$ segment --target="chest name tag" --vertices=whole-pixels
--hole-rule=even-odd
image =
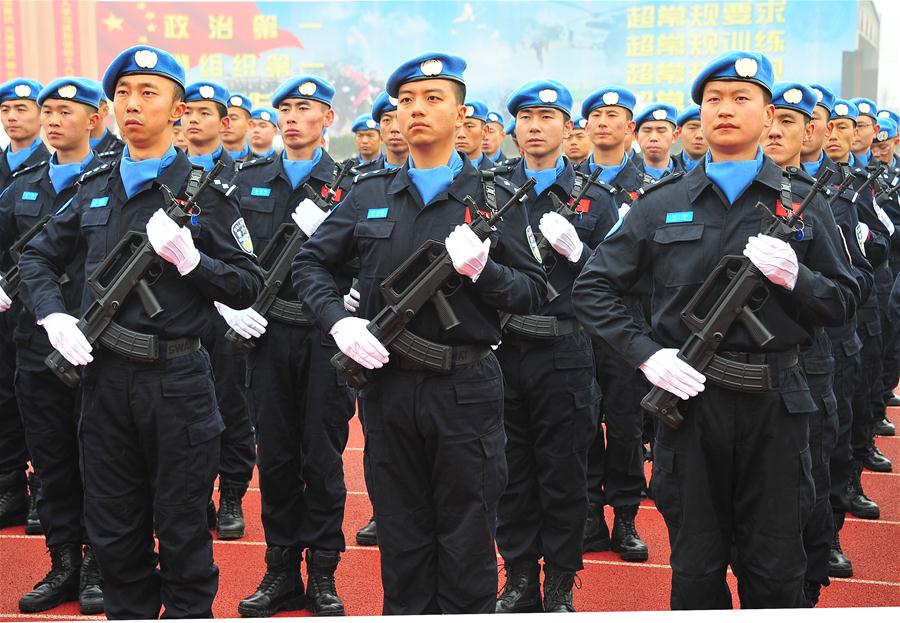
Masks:
[[[269,197],[271,194],[271,188],[259,187],[252,187],[251,192],[251,196],[260,197]]]
[[[688,223],[693,221],[693,211],[687,212],[679,212],[667,213],[665,222],[668,224],[675,223]]]
[[[108,205],[109,197],[98,197],[92,199],[89,205],[90,208],[99,208],[104,207]]]
[[[367,215],[367,219],[383,219],[387,217],[388,213],[388,208],[373,208],[368,210]]]
[[[23,191],[21,199],[25,201],[36,201],[38,197],[38,193],[31,191]]]

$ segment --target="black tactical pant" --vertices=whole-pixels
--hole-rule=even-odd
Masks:
[[[224,427],[217,405],[208,353],[204,350],[156,364],[133,363],[95,347],[93,363],[84,370],[80,438],[85,497],[85,522],[104,580],[104,611],[109,619],[140,619],[157,618],[163,605],[165,618],[209,618],[218,586],[218,569],[213,560],[212,538],[207,526],[206,509],[218,468],[221,434]],[[159,557],[154,551],[154,528],[159,540]]]
[[[338,351],[332,338],[315,326],[297,327],[270,321],[267,330],[250,354],[250,395],[258,414],[257,428],[263,528],[268,546],[303,547],[343,552],[345,543],[342,527],[346,498],[342,456],[349,434],[349,420],[353,414],[352,394],[329,360]]]
[[[872,439],[872,422],[876,414],[880,413],[879,406],[883,398],[882,364],[883,336],[879,313],[877,309],[877,297],[874,292],[858,315],[858,334],[862,341],[861,362],[861,376],[856,384],[852,399],[853,411],[853,419],[851,442],[854,460],[861,460],[867,455]]]
[[[507,482],[503,420],[503,382],[498,362],[492,354],[477,362],[459,367],[447,374],[399,370],[395,361],[373,375],[374,380],[360,392],[359,399],[366,417],[366,481],[375,511],[384,593],[383,614],[491,613],[495,610],[498,572],[494,542],[498,502]]]
[[[672,584],[671,609],[707,609],[730,608],[733,602],[726,580],[726,569],[731,562],[737,576],[741,608],[802,607],[804,575],[807,561],[803,545],[803,532],[815,500],[808,437],[808,414],[816,409],[798,366],[773,374],[778,390],[759,393],[739,392],[722,388],[708,381],[704,393],[681,405],[685,419],[678,431],[661,424],[654,449],[653,482],[654,499],[668,527],[671,550]]]
[[[496,353],[504,376],[504,405],[503,418],[507,439],[505,452],[508,471],[508,483],[499,503],[497,541],[500,553],[507,562],[543,560],[567,571],[582,570],[582,539],[587,510],[584,503],[586,476],[587,445],[595,428],[597,397],[590,341],[579,331],[566,336],[547,339],[526,339],[507,333]]]
[[[81,391],[80,387],[70,388],[57,377],[43,362],[52,349],[42,328],[36,332],[17,340],[16,393],[35,473],[41,483],[37,500],[37,509],[48,547],[71,543],[84,543],[85,537],[83,514],[83,493],[79,457],[77,430]]]
[[[0,474],[25,471],[29,459],[24,430],[15,394],[14,381],[16,358],[15,345],[13,341],[13,330],[16,323],[16,306],[5,312],[0,314]]]
[[[849,481],[853,456],[851,442],[854,413],[852,406],[852,399],[857,384],[862,383],[860,353],[862,344],[855,332],[850,335],[833,342],[833,354],[835,361],[835,371],[833,387],[836,400],[838,421],[835,445],[830,458],[830,502],[834,513],[845,513],[849,511],[849,502],[846,486]]]

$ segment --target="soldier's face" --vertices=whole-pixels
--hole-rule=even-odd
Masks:
[[[811,132],[812,128],[807,124],[803,115],[795,110],[777,108],[771,125],[763,135],[761,145],[765,154],[781,167],[799,164],[799,159],[803,142]]]
[[[705,137],[703,136],[701,122],[698,120],[692,120],[684,123],[681,127],[681,132],[680,136],[684,150],[691,159],[696,160],[704,156],[708,148]]]
[[[230,127],[230,117],[220,117],[216,105],[208,101],[189,102],[182,120],[182,124],[187,142],[194,148],[207,148],[220,142],[220,136],[224,129]]]
[[[656,161],[665,160],[676,137],[674,126],[671,123],[663,121],[648,121],[641,124],[637,132],[637,139],[642,151],[649,160]]]
[[[455,142],[456,149],[461,152],[472,158],[476,157],[481,151],[481,145],[485,135],[485,123],[476,119],[466,118],[457,131]]]
[[[181,125],[173,126],[172,137],[172,142],[174,146],[186,151],[188,150],[188,144],[185,138],[183,129]]]
[[[841,163],[848,161],[850,151],[853,139],[856,133],[856,127],[854,122],[849,119],[837,119],[829,123],[828,133],[825,144],[825,151],[828,156],[836,162]]]
[[[87,146],[91,130],[99,123],[100,117],[96,111],[80,103],[54,99],[47,99],[41,108],[41,124],[48,142],[55,150],[68,151]]]
[[[465,118],[466,107],[459,99],[452,83],[447,80],[435,79],[414,81],[402,85],[398,95],[398,119],[403,135],[411,147],[426,147],[437,143],[454,142],[457,130],[462,124]]]
[[[592,143],[596,148],[607,149],[623,146],[627,151],[626,136],[632,134],[634,130],[634,123],[628,110],[618,106],[604,106],[593,110],[589,114],[586,129]]]
[[[161,141],[169,142],[171,135],[171,128],[175,121],[181,118],[186,108],[185,103],[175,100],[176,84],[167,78],[150,74],[136,74],[119,78],[116,86],[113,105],[117,123],[124,139],[130,144],[138,146],[151,145]]]
[[[297,150],[319,145],[322,140],[323,130],[331,125],[334,115],[331,108],[320,102],[302,98],[291,98],[280,102],[278,110],[278,119],[285,145],[288,149]]]
[[[494,122],[486,123],[484,137],[482,141],[482,151],[493,155],[495,153],[499,150],[505,135],[502,125]]]
[[[277,127],[270,122],[259,119],[253,119],[250,125],[250,144],[252,149],[259,153],[267,151],[271,148],[278,131]]]
[[[828,129],[829,114],[827,110],[821,106],[815,105],[811,122],[812,129],[804,140],[801,150],[801,156],[804,158],[818,158],[823,147]]]
[[[229,144],[241,144],[245,141],[248,130],[249,121],[250,117],[246,110],[240,107],[230,106],[228,110],[229,127],[223,129],[221,133],[222,141]]]
[[[775,109],[771,104],[767,105],[762,87],[755,84],[741,81],[718,80],[708,82],[704,87],[700,113],[703,132],[711,150],[722,155],[742,153],[757,146],[764,129],[771,124]]]
[[[35,102],[30,100],[8,100],[0,104],[0,117],[5,133],[13,140],[19,141],[34,138],[39,134],[41,125],[40,116],[40,110]]]
[[[406,140],[402,134],[397,113],[396,111],[390,111],[383,114],[379,120],[381,137],[388,151],[394,154],[403,154],[409,149]]]
[[[857,124],[857,133],[852,142],[851,149],[856,153],[863,153],[869,150],[876,135],[880,129],[877,123],[870,117],[866,115],[860,115]]]
[[[575,129],[569,133],[568,137],[564,142],[566,156],[574,163],[579,163],[585,160],[591,152],[591,142],[585,129]]]
[[[528,108],[518,111],[516,118],[516,134],[521,148],[527,156],[538,158],[559,154],[561,149],[564,137],[572,129],[572,122],[566,120],[564,115],[560,110],[549,107],[541,107],[539,108]]]
[[[380,152],[381,144],[380,134],[378,130],[363,130],[355,132],[355,139],[358,151],[361,157],[365,160],[371,160],[377,157]]]
[[[875,143],[872,144],[872,152],[875,158],[882,162],[889,164],[892,162],[895,151],[900,140],[900,136],[895,138]]]

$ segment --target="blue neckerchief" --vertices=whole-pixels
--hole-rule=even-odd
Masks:
[[[746,190],[759,173],[763,164],[763,151],[758,147],[756,156],[753,160],[743,161],[735,161],[715,162],[711,161],[711,153],[707,152],[705,159],[707,177],[711,179],[723,192],[731,204]]]
[[[533,178],[537,181],[534,190],[537,196],[539,196],[556,181],[565,169],[565,164],[561,155],[553,167],[540,170],[529,169],[525,165],[525,173],[528,178]]]
[[[148,181],[158,178],[166,168],[175,161],[177,154],[175,147],[171,145],[165,154],[160,158],[153,158],[134,162],[130,157],[127,144],[123,152],[119,167],[120,174],[126,194],[129,199]]]
[[[399,168],[399,165],[390,163],[391,162],[385,161],[385,168],[388,169],[392,169]]]
[[[207,172],[211,171],[216,161],[221,157],[223,150],[222,145],[219,145],[215,151],[209,154],[193,155],[189,156],[189,160],[194,164],[201,165],[206,173]]]
[[[486,155],[492,162],[496,163],[498,159],[501,155],[501,151],[498,149],[493,156],[487,155],[489,154],[483,154]]]
[[[76,177],[80,175],[93,157],[93,153],[89,151],[88,155],[83,161],[66,164],[57,164],[57,154],[54,154],[49,161],[49,177],[56,193],[58,194],[71,185]]]
[[[6,157],[8,165],[11,171],[16,171],[33,153],[42,143],[39,135],[30,146],[14,152],[12,149],[11,145],[7,148]]]
[[[855,155],[854,155],[852,151],[848,152],[848,159],[847,164],[852,168],[856,168],[857,166],[857,161]]]
[[[250,154],[250,150],[249,146],[245,145],[241,150],[237,151],[233,151],[229,150],[228,152],[232,159],[236,160],[244,158]]]
[[[637,155],[637,151],[632,147],[627,155],[629,159],[634,159]]]
[[[97,145],[105,139],[109,133],[108,128],[100,138],[89,138],[89,141],[91,150],[95,149]]]
[[[823,149],[822,150],[819,157],[816,161],[812,162],[808,162],[802,163],[802,167],[809,175],[813,177],[817,177],[819,171],[824,161],[825,154]]]
[[[455,178],[461,171],[463,167],[463,161],[455,150],[451,154],[448,164],[430,169],[422,169],[416,168],[411,156],[409,156],[409,164],[408,175],[410,180],[421,196],[424,204],[428,205],[433,198],[440,193],[447,190]]]
[[[274,148],[268,148],[270,149],[265,152],[255,154],[259,157],[268,157],[274,154],[275,152]]]
[[[289,160],[287,157],[287,149],[282,154],[282,163],[285,171],[292,185],[295,190],[302,182],[308,178],[311,172],[320,161],[322,157],[323,151],[320,146],[314,153],[312,159],[308,160]]]
[[[684,166],[686,172],[690,172],[699,163],[701,159],[697,159],[695,160],[689,157],[686,153],[682,152],[682,162]]]
[[[651,166],[645,162],[644,169],[654,180],[658,180],[662,178],[664,174],[673,170],[674,164],[670,157],[669,166],[663,169],[658,169]]]
[[[622,169],[624,168],[628,161],[628,155],[624,154],[621,163],[616,166],[605,166],[600,174],[599,179],[610,186],[613,181]],[[593,152],[590,155],[588,161],[591,174],[596,170],[599,165],[595,164]]]
[[[471,164],[474,168],[478,169],[480,165],[484,158],[484,154],[483,153],[476,159],[470,159]]]
[[[859,156],[855,156],[856,162],[859,167],[865,169],[868,165],[871,158],[871,150],[865,154]]]

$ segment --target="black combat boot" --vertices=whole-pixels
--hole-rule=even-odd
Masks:
[[[86,615],[103,614],[104,608],[101,573],[91,546],[85,544],[83,558],[80,571],[79,593],[78,598],[81,613]]]
[[[530,613],[543,612],[539,580],[540,568],[538,562],[533,559],[513,562],[504,562],[504,569],[506,580],[495,607],[495,613]]]
[[[892,464],[890,460],[881,453],[875,445],[873,440],[868,447],[867,452],[862,462],[864,467],[874,472],[888,473],[892,471]]]
[[[207,525],[209,530],[213,530],[216,528],[217,516],[216,508],[213,500],[211,498],[208,504],[206,513],[207,517]]]
[[[50,547],[51,569],[45,577],[35,585],[34,589],[22,596],[19,601],[19,610],[24,613],[42,612],[66,602],[78,599],[79,579],[79,574],[81,562],[81,544],[66,544]]]
[[[307,566],[307,608],[316,616],[345,616],[344,604],[336,592],[334,573],[340,560],[340,552],[308,549],[306,554]]]
[[[595,552],[608,551],[610,548],[610,536],[603,512],[603,507],[589,504],[583,535],[583,552]]]
[[[573,604],[573,596],[572,592],[576,574],[572,571],[561,570],[550,563],[544,562],[544,582],[543,586],[544,610],[548,613],[567,613],[576,611]]]
[[[862,464],[857,461],[853,461],[851,467],[850,479],[847,486],[847,490],[850,508],[850,512],[857,517],[863,519],[878,519],[880,516],[880,509],[877,503],[867,497],[863,490],[861,482]]]
[[[26,519],[25,533],[29,535],[38,535],[43,534],[43,530],[38,513],[37,506],[37,497],[40,485],[40,481],[35,474],[30,474],[27,479],[29,492],[28,509]]]
[[[21,525],[25,523],[28,507],[28,500],[25,471],[16,471],[0,475],[0,528],[15,525]]]
[[[852,564],[849,558],[843,553],[839,538],[839,532],[843,525],[845,517],[844,513],[834,513],[834,532],[828,564],[828,574],[830,577],[843,578],[848,578],[853,576]]]
[[[819,600],[821,591],[821,585],[817,582],[813,582],[806,580],[804,586],[804,607],[811,608],[815,608]]]
[[[368,523],[359,530],[356,535],[356,541],[358,545],[367,546],[377,545],[377,537],[375,516],[372,516]]]
[[[267,547],[265,557],[267,570],[257,590],[250,596],[242,600],[238,606],[238,612],[245,617],[270,617],[277,612],[287,610],[301,610],[305,603],[304,587],[300,573],[301,554],[298,548]]]
[[[890,437],[895,436],[896,433],[894,424],[885,416],[873,425],[873,433],[878,436]]]
[[[648,560],[648,548],[637,533],[635,525],[635,518],[638,510],[638,506],[615,507],[615,517],[611,541],[611,547],[612,551],[619,553],[622,560],[642,562]]]
[[[245,531],[245,526],[242,508],[242,498],[246,490],[246,483],[222,480],[219,486],[220,496],[216,527],[216,535],[219,540],[231,540],[243,538]]]

